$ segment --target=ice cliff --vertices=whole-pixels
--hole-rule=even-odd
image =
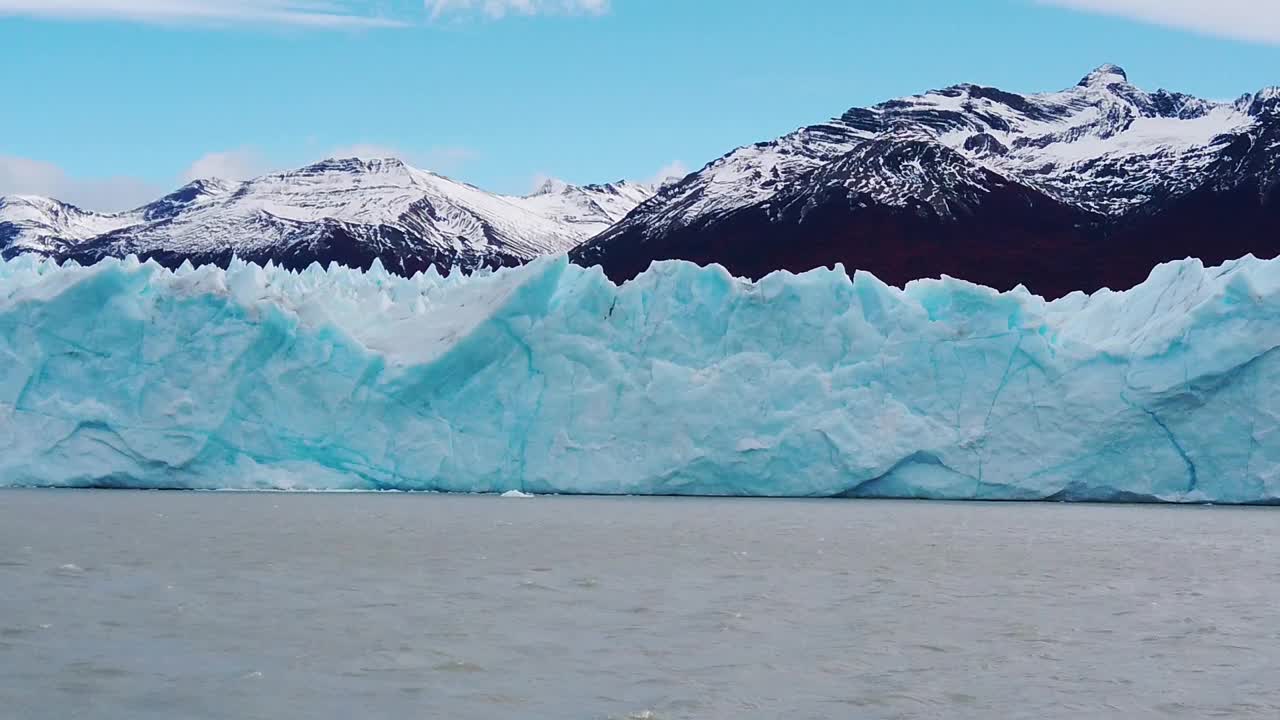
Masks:
[[[314,266],[301,274],[246,264],[168,271],[152,263],[107,260],[89,268],[24,257],[0,263],[0,485],[173,488],[402,489],[451,491],[1178,501],[1243,503],[1280,501],[1280,262],[1247,258],[1212,269],[1190,260],[1161,266],[1138,288],[1046,302],[1019,289],[1006,294],[952,279],[914,282],[902,290],[839,268],[744,282],[715,267],[663,262],[621,287],[560,257],[497,273],[399,276]]]

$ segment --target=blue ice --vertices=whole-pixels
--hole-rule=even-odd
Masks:
[[[494,273],[394,276],[377,265],[368,272],[314,266],[300,273],[236,262],[228,269],[184,266],[175,272],[130,258],[83,267],[23,256],[0,265],[0,485],[155,488],[376,489],[494,492],[1103,500],[1244,503],[1280,501],[1280,262],[1246,258],[1212,269],[1190,260],[1162,265],[1132,291],[1077,294],[1050,303],[1021,289],[1004,293],[945,277],[893,289],[865,272],[848,277],[842,268],[744,281],[719,268],[665,261],[621,287],[558,256]]]

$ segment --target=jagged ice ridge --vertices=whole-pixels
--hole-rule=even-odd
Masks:
[[[85,267],[26,256],[0,263],[0,482],[13,486],[113,486],[149,488],[392,489],[441,491],[1104,500],[1257,503],[1280,501],[1280,261],[1240,260],[1212,269],[1190,260],[1159,266],[1145,283],[1127,292],[1078,293],[1050,303],[1019,289],[1005,294],[953,279],[918,281],[901,290],[840,268],[742,281],[717,268],[662,262],[623,287],[557,256],[494,273],[394,276],[377,265],[369,272],[314,266],[300,273],[236,262],[227,270],[109,260]]]

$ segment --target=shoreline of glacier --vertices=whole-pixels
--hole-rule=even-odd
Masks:
[[[1011,505],[1060,504],[1083,506],[1114,506],[1149,505],[1173,508],[1261,508],[1280,507],[1280,499],[1225,503],[1203,500],[1146,498],[1108,499],[1097,497],[1066,498],[1060,497],[1017,499],[983,498],[944,498],[842,495],[826,496],[648,494],[607,494],[587,492],[526,493],[519,490],[500,492],[482,492],[443,490],[335,488],[248,488],[226,487],[205,488],[185,487],[139,487],[112,485],[0,485],[0,498],[6,492],[76,492],[210,494],[230,494],[300,496],[346,495],[487,498],[496,500],[515,499],[594,498],[598,499],[713,500],[825,502],[836,500],[893,503],[937,503]]]
[[[1280,360],[1280,261],[1245,258],[1208,270],[1195,260],[1160,265],[1139,287],[1045,301],[1020,289],[1005,293],[947,278],[892,288],[863,272],[849,276],[840,268],[742,282],[716,267],[663,262],[621,287],[558,256],[498,272],[397,277],[376,266],[368,272],[314,266],[300,273],[244,264],[172,271],[134,259],[106,260],[87,268],[24,256],[0,266],[0,486],[311,490],[411,490],[496,493],[1051,500],[1264,504],[1280,502]]]

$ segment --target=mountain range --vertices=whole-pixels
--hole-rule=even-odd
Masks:
[[[736,274],[757,277],[777,269],[800,271],[835,263],[872,272],[891,284],[946,274],[1003,289],[1022,284],[1045,296],[1136,285],[1160,262],[1194,255],[1212,264],[1249,253],[1270,257],[1280,252],[1280,88],[1269,88],[1229,102],[1213,102],[1169,91],[1146,92],[1132,85],[1122,68],[1104,64],[1067,90],[1026,96],[969,83],[846,112],[842,116],[768,142],[734,150],[640,206],[625,219],[573,252],[576,261],[602,264],[614,279],[631,278],[656,257],[722,263]]]
[[[541,254],[567,252],[579,264],[601,264],[612,279],[625,282],[656,260],[679,259],[722,264],[735,274],[755,278],[779,269],[798,271],[841,263],[849,270],[868,270],[892,284],[945,274],[1004,289],[1020,284],[1049,297],[1102,287],[1127,288],[1141,281],[1158,262],[1192,256],[1214,263],[1251,253],[1268,257],[1280,252],[1280,88],[1268,88],[1227,103],[1139,88],[1116,65],[1103,65],[1066,90],[1026,95],[967,83],[857,109],[779,138],[734,150],[684,178],[658,187],[628,182],[576,187],[552,182],[527,197],[500,196],[393,160],[337,159],[240,183],[202,179],[136,211],[96,214],[45,198],[0,198],[0,253],[33,252],[82,261],[130,253],[175,265],[183,261],[225,263],[232,255],[299,268],[316,261],[366,266],[377,256],[393,271],[410,273],[432,264],[469,268],[518,264]]]
[[[107,256],[139,255],[174,267],[182,262],[226,264],[232,257],[300,269],[314,262],[368,267],[376,256],[391,270],[408,274],[431,267],[470,269],[518,265],[541,255],[565,252],[614,224],[655,191],[650,185],[627,182],[577,187],[549,179],[535,193],[522,197],[497,195],[440,175],[410,167],[398,159],[330,159],[292,171],[271,174],[248,181],[197,180],[164,197],[134,210],[112,214],[94,213],[49,198],[26,196],[0,197],[0,249],[7,257],[28,251],[88,263]]]

